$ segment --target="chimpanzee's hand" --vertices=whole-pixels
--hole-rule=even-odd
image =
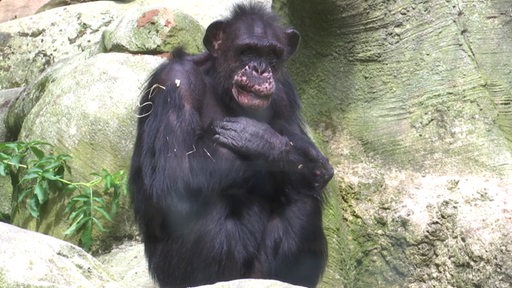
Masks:
[[[236,152],[253,156],[262,156],[269,160],[274,160],[282,158],[291,145],[287,137],[280,135],[267,124],[256,120],[244,117],[228,118],[214,123],[213,128],[216,133],[212,139],[226,146]]]

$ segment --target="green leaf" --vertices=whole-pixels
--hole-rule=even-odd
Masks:
[[[4,163],[1,163],[0,161],[0,175],[3,176],[7,176],[8,174],[8,172],[6,171]]]
[[[60,177],[56,176],[53,171],[49,170],[42,172],[42,176],[47,179],[55,181],[56,180],[60,179]]]
[[[71,220],[72,220],[76,217],[80,215],[83,217],[88,215],[89,214],[88,211],[89,210],[87,206],[83,205],[74,210],[70,213],[70,214],[68,218]]]
[[[84,217],[79,217],[79,220],[76,221],[75,233],[81,230],[82,229],[84,229],[84,225],[88,225],[92,220],[92,218],[91,217],[83,216]]]
[[[40,177],[40,174],[39,174],[41,170],[36,168],[32,168],[21,178],[20,183],[22,183],[30,180],[36,178]]]
[[[105,184],[104,185],[105,189],[107,190],[111,189],[111,188],[114,184],[114,180],[112,176],[113,175],[107,174],[109,175],[105,175],[103,179],[104,179]]]
[[[89,196],[88,195],[80,194],[81,195],[77,195],[73,197],[72,197],[70,201],[78,201],[85,202],[90,200]]]
[[[55,174],[59,176],[61,178],[63,178],[65,171],[65,167],[64,165],[60,165],[59,168],[58,166],[56,170],[55,168]]]
[[[39,207],[40,209],[39,203],[36,197],[32,197],[27,203],[27,208],[31,215],[35,218],[39,218],[40,214],[40,212]]]
[[[62,163],[56,159],[52,157],[52,158],[47,159],[46,163],[44,163],[45,165],[45,170],[52,170],[52,171],[57,168],[62,166]]]
[[[66,193],[70,193],[75,191],[77,188],[78,187],[72,184],[69,185],[66,185],[66,186],[63,191]]]
[[[66,209],[65,212],[68,213],[81,209],[83,207],[88,207],[87,202],[82,201],[78,199],[73,199],[66,205]],[[80,205],[77,207],[75,206]]]
[[[80,215],[80,217],[74,221],[72,225],[64,232],[64,235],[67,236],[75,234],[78,231],[79,227],[79,226],[83,225],[84,222],[82,221],[84,216],[82,215]]]
[[[72,156],[68,154],[58,154],[56,158],[59,162],[65,162],[65,160],[68,160],[72,158]]]
[[[3,161],[1,162],[8,160],[11,156],[8,154],[1,152],[0,153],[0,161]]]
[[[34,187],[34,193],[37,197],[39,203],[41,204],[45,203],[48,199],[48,189],[45,189],[45,187],[44,183],[40,182],[38,182]]]
[[[82,195],[87,195],[87,197],[91,197],[89,196],[92,195],[93,192],[92,187],[87,186],[87,187],[84,188],[83,191]]]
[[[8,160],[10,163],[11,164],[17,169],[20,167],[21,156],[17,154],[14,155]]]
[[[107,220],[111,222],[113,222],[112,218],[111,217],[108,212],[107,212],[102,208],[96,206],[95,205],[94,210],[98,212]]]
[[[19,205],[24,199],[27,194],[33,190],[29,187],[30,188],[23,189],[19,195],[18,194],[18,198],[17,201]]]
[[[90,251],[92,244],[92,222],[89,222],[83,231],[80,239],[83,246],[84,250],[89,251]]]
[[[105,228],[104,228],[103,224],[97,219],[96,218],[92,218],[92,219],[98,228],[103,232],[107,232],[109,230]]]
[[[35,156],[39,159],[43,158],[45,155],[44,151],[43,151],[37,147],[35,146],[30,146],[30,149]]]
[[[4,144],[6,148],[14,150],[14,151],[15,152],[10,154],[18,153],[20,149],[21,150],[23,149],[24,143],[22,142],[9,142]]]
[[[105,206],[106,202],[105,204],[105,199],[101,198],[102,197],[95,196],[94,198],[93,196],[93,201],[94,201],[102,206]]]

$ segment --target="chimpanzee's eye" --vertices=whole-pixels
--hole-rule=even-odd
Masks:
[[[268,51],[266,58],[269,64],[269,65],[274,66],[278,64],[282,57],[282,51],[278,49],[270,49],[272,50]]]
[[[242,58],[245,58],[250,56],[254,54],[251,48],[252,47],[246,46],[242,46],[238,51],[238,56]]]

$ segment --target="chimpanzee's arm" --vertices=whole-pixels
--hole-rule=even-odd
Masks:
[[[231,178],[239,176],[235,171],[243,174],[243,169],[237,169],[237,164],[216,156],[211,138],[207,139],[202,138],[201,122],[196,106],[199,95],[205,95],[205,84],[201,74],[190,61],[179,59],[163,65],[154,73],[149,82],[140,104],[138,132],[133,155],[130,176],[130,185],[135,213],[138,219],[147,223],[139,223],[142,229],[146,229],[146,238],[159,237],[159,233],[165,233],[172,230],[186,229],[189,222],[200,216],[211,194],[218,193],[227,185]]]
[[[318,191],[322,189],[333,176],[333,170],[326,157],[319,151],[315,145],[300,127],[288,127],[288,131],[287,135],[281,135],[274,130],[269,124],[245,117],[237,117],[235,118],[228,118],[214,124],[214,130],[218,133],[214,136],[214,140],[227,146],[234,151],[238,153],[256,157],[261,157],[266,160],[272,165],[276,165],[281,170],[285,172],[288,177],[294,178],[287,183],[301,185],[305,185]]]
[[[186,193],[186,187],[190,177],[188,170],[183,168],[187,162],[186,152],[192,150],[195,142],[195,130],[199,126],[197,114],[191,108],[186,106],[185,96],[182,92],[184,83],[179,83],[180,77],[175,70],[180,68],[179,64],[163,64],[151,77],[140,103],[137,136],[133,154],[130,175],[130,188],[136,216],[142,230],[144,237],[147,241],[155,241],[168,231],[165,227],[170,225],[166,221],[168,214],[180,211],[187,214],[192,207],[187,203],[192,201]]]

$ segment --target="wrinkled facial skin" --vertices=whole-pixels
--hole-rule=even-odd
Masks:
[[[234,97],[240,105],[247,109],[258,110],[265,108],[270,102],[275,90],[275,84],[271,67],[257,67],[257,65],[251,63],[246,66],[234,76],[232,91]]]
[[[230,53],[232,63],[237,63],[238,68],[234,69],[232,79],[232,94],[236,101],[243,107],[250,110],[259,110],[263,109],[269,105],[275,90],[275,77],[279,69],[278,64],[283,62],[283,56],[286,44],[282,36],[284,33],[280,27],[273,26],[258,19],[248,19],[250,22],[242,21],[233,26],[237,28],[232,30],[228,33],[233,37],[227,42],[232,44]]]
[[[271,102],[276,89],[276,76],[280,74],[281,67],[296,50],[299,42],[300,36],[295,30],[282,27],[278,25],[273,21],[257,15],[249,15],[239,19],[230,20],[229,22],[217,21],[213,23],[208,27],[203,41],[207,49],[215,59],[217,76],[222,87],[230,91],[236,103],[244,109],[255,111],[266,108]]]

